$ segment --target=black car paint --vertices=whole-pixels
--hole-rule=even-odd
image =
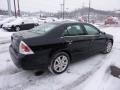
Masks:
[[[105,48],[105,44],[108,39],[111,39],[113,42],[113,37],[110,35],[104,33],[100,31],[98,32],[101,32],[97,35],[87,35],[87,33],[82,23],[59,23],[57,27],[52,30],[44,35],[36,33],[29,31],[22,31],[18,33],[14,34],[13,34],[10,47],[9,49],[12,59],[16,65],[17,66],[22,67],[22,68],[27,70],[36,69],[40,69],[42,70],[47,69],[51,61],[51,56],[57,52],[63,51],[69,54],[70,58],[74,61],[74,57],[76,57],[76,55],[80,55],[93,51],[91,52],[101,51]],[[70,25],[74,25],[72,24],[77,24],[81,25],[85,33],[84,35],[76,36],[64,36],[63,34],[65,30],[66,26]],[[29,55],[23,55],[19,53],[19,45],[21,40],[23,41],[33,50],[35,54]]]
[[[2,25],[1,23],[0,28],[2,28],[3,24]]]
[[[28,24],[23,24],[19,25],[20,29],[23,30],[28,30],[33,28],[38,25],[35,23],[30,23]],[[16,25],[16,27],[17,27],[17,26]]]

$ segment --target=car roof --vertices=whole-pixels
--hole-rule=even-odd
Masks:
[[[55,22],[51,22],[51,23],[60,25],[69,24],[90,24],[88,23],[84,23],[76,21],[53,21]]]
[[[51,23],[56,24],[61,24],[59,25],[65,24],[69,24],[80,23],[80,22],[75,21],[77,22],[73,21],[56,21]]]

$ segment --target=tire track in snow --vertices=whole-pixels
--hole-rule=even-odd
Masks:
[[[25,78],[24,76],[21,80],[24,80],[22,82],[14,85],[15,86],[11,86],[7,85],[9,86],[2,88],[0,88],[0,90],[23,90],[28,87],[36,84],[35,82],[43,78],[44,76],[44,78],[48,78],[49,76],[48,72],[47,74],[46,72],[45,74],[38,77],[34,76],[33,73],[25,71],[23,71],[16,74],[17,75],[19,76],[20,74],[19,73],[25,74]],[[26,78],[28,79],[23,79]],[[14,76],[14,75],[13,74],[13,76]],[[15,78],[16,78],[16,77],[15,76]]]
[[[25,76],[25,73],[27,72],[22,71],[17,73],[16,73],[9,76],[9,78],[14,78],[12,77],[16,78],[21,79],[19,78],[21,77],[23,81],[23,82],[20,81],[19,83],[15,83],[15,85],[11,86],[9,86],[9,85],[2,88],[0,89],[3,90],[23,90],[28,88],[32,86],[35,87],[33,86],[37,86],[41,85],[38,83],[41,82],[41,78],[43,81],[44,79],[46,83],[46,78],[47,78],[50,84],[51,81],[49,79],[53,79],[54,82],[54,78],[55,79],[53,75],[47,73],[47,74],[42,75],[39,77],[37,77],[32,74],[32,75],[27,73]],[[71,83],[62,87],[63,88],[59,87],[58,89],[52,89],[52,87],[54,84],[54,83],[50,85],[48,86],[50,86],[49,89],[52,90],[69,90],[73,88],[82,83],[92,75],[96,72],[95,71],[99,70],[99,69],[101,66],[103,62],[104,61],[99,61],[92,67],[96,67],[97,68],[93,68],[89,71],[84,74],[83,74],[74,81]],[[103,59],[102,60],[108,57],[109,57],[109,53],[108,55],[104,56],[101,58],[99,59]],[[69,73],[72,75],[72,73],[75,73],[73,72]],[[21,76],[19,77],[16,76],[16,75]],[[44,89],[44,90],[48,90],[46,89],[48,88]],[[6,78],[8,78],[7,76]]]
[[[70,90],[75,87],[79,85],[85,81],[86,80],[98,70],[100,70],[98,69],[102,66],[101,65],[99,61],[95,66],[97,68],[94,68],[88,72],[84,74],[78,78],[73,82],[57,90]]]
[[[84,74],[78,78],[73,82],[57,90],[71,90],[75,87],[81,84],[85,81],[91,76],[94,75],[95,72],[99,70],[102,66],[103,64],[104,66],[103,62],[101,62],[103,63],[99,62],[94,66],[96,67],[92,67],[94,68],[88,72]],[[109,58],[111,56],[115,54],[113,53],[109,54],[105,56],[103,56],[104,61],[105,60]],[[114,52],[115,48],[113,51]],[[101,63],[101,64],[100,65],[100,63]]]
[[[28,88],[32,86],[36,86],[40,84],[36,82],[40,82],[38,81],[42,82],[41,81],[40,79],[46,80],[45,81],[45,83],[47,78],[50,83],[51,81],[48,79],[52,79],[54,82],[54,76],[50,74],[47,73],[46,75],[39,76],[41,77],[39,78],[29,75],[31,76],[25,76],[24,79],[25,77],[29,79],[26,80],[25,78],[25,81],[17,84],[14,86],[12,86],[10,87],[11,86],[7,87],[1,89],[3,90],[5,89],[10,90],[22,90]],[[83,83],[82,82],[89,77],[89,75],[90,75],[94,72],[95,72],[92,68],[91,70],[87,72],[84,74],[83,74],[78,78],[76,79],[80,81],[76,81],[73,83],[78,84],[79,82]],[[103,61],[99,61],[93,66],[96,67],[96,70],[100,67],[102,63],[101,62]],[[52,87],[55,83],[52,84],[51,82],[51,85],[48,86],[50,86],[49,89],[52,90],[56,90],[56,88],[52,89]],[[71,73],[67,73],[70,75],[71,75],[75,73],[76,74],[80,74],[76,72],[77,73],[73,72]],[[46,90],[47,90],[47,88],[45,89]]]

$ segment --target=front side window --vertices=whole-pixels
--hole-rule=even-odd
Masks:
[[[84,32],[81,27],[80,25],[70,25],[72,26],[68,26],[65,31],[64,34],[66,36],[72,36],[83,35],[84,33]]]
[[[90,35],[95,35],[99,33],[99,31],[94,27],[90,25],[86,25],[88,24],[84,25],[85,28],[89,36]]]

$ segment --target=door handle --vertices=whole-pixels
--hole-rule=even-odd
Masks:
[[[74,41],[71,40],[67,41],[69,44],[73,44],[71,43]]]

